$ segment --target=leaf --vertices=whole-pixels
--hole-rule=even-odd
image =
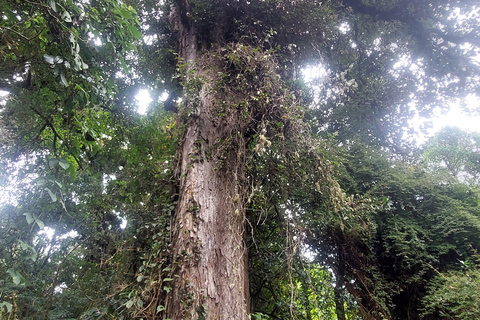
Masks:
[[[61,72],[60,75],[60,82],[63,86],[67,87],[68,85],[68,83],[65,76],[63,72]]]
[[[60,182],[57,180],[54,181],[56,185],[60,188],[62,188],[63,187],[61,183],[62,182]]]
[[[48,0],[48,4],[52,9],[53,11],[57,12],[56,5],[56,4],[55,0]]]
[[[157,313],[163,311],[167,309],[162,305],[158,305],[157,308]]]
[[[44,59],[47,63],[52,64],[56,63],[55,62],[55,57],[50,55],[46,55],[45,53],[44,58]]]
[[[170,287],[164,286],[163,289],[168,293],[173,289]]]
[[[57,197],[49,188],[45,188],[45,189],[49,194],[51,198],[52,202],[56,202],[57,201]]]
[[[76,172],[76,167],[74,165],[70,165],[67,169],[66,171],[67,171],[69,175],[71,180],[74,181],[76,177],[77,171]]]
[[[61,15],[61,17],[65,22],[70,23],[72,22],[72,19],[70,14],[66,11],[64,11]]]
[[[25,280],[23,276],[20,273],[13,269],[8,269],[7,271],[10,275],[11,276],[13,281],[15,285],[18,285]]]
[[[43,221],[38,218],[35,214],[33,214],[33,218],[40,229],[43,229],[45,226]]]
[[[171,278],[166,278],[162,280],[164,281],[162,282],[169,282],[174,280]]]
[[[49,166],[53,168],[54,167],[59,164],[59,160],[54,158],[55,159],[50,159],[49,162]]]
[[[132,16],[131,11],[130,13],[127,9],[123,8],[119,9],[121,10],[117,10],[117,14],[126,20],[132,19],[131,18]]]
[[[131,308],[133,306],[134,302],[133,300],[128,300],[130,301],[127,301],[125,305],[127,309],[128,307],[128,309]]]
[[[26,218],[27,222],[29,225],[33,223],[35,221],[31,214],[28,212],[26,212],[23,214]]]
[[[30,247],[28,244],[21,240],[19,240],[20,245],[23,251],[24,250],[28,250]]]
[[[45,177],[40,177],[35,179],[31,182],[34,183],[38,186],[42,186],[45,185],[46,181]]]
[[[138,308],[142,308],[143,306],[143,301],[141,299],[137,299],[136,302],[136,304]]]
[[[139,275],[137,278],[137,282],[141,282],[143,279],[143,275]]]
[[[70,163],[66,160],[64,159],[60,159],[59,162],[60,167],[64,169],[65,170],[66,170],[70,167]]]
[[[130,31],[135,39],[137,39],[137,40],[142,38],[142,32],[135,27],[130,25],[131,26],[128,26],[129,31]]]
[[[4,301],[0,303],[0,310],[4,307],[6,307],[7,311],[7,312],[11,312],[13,308],[13,305],[11,303]]]
[[[30,253],[28,256],[28,258],[32,260],[33,262],[36,261],[37,255],[36,249],[29,245],[25,242],[21,240],[19,240],[20,245],[23,251],[27,251],[25,252]]]
[[[121,56],[119,59],[120,65],[125,72],[130,72],[130,70],[131,68],[126,64],[125,59],[124,60]]]

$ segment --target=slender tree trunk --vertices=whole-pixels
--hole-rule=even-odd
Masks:
[[[178,169],[180,176],[180,193],[173,230],[174,277],[171,294],[167,301],[166,319],[248,319],[249,297],[247,261],[246,247],[244,241],[245,210],[243,205],[245,178],[245,141],[241,138],[244,133],[238,126],[242,121],[238,112],[234,110],[220,116],[215,111],[218,97],[213,89],[215,82],[216,66],[206,59],[198,55],[197,36],[193,27],[188,25],[187,18],[183,16],[187,2],[177,0],[177,6],[172,12],[171,19],[178,36],[180,57],[187,67],[187,73],[186,86],[195,87],[185,89],[187,95],[185,129],[181,147]]]
[[[337,269],[335,273],[335,280],[334,297],[336,313],[338,320],[346,320],[344,304],[344,296],[345,292],[344,288],[345,274],[345,267],[342,252],[338,249],[338,254]]]

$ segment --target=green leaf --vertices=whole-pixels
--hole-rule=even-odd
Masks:
[[[15,285],[19,285],[21,283],[25,281],[24,277],[17,271],[13,269],[8,269],[7,271],[10,275],[11,276],[13,281]]]
[[[162,282],[169,282],[174,280],[171,278],[166,278],[162,280],[164,281]]]
[[[74,165],[70,165],[66,170],[68,173],[70,177],[70,178],[72,181],[75,180],[76,176],[77,173],[76,168]]]
[[[167,309],[162,305],[158,305],[157,308],[157,313],[163,311]]]
[[[19,240],[20,245],[23,251],[27,251],[25,252],[30,253],[27,257],[33,261],[36,261],[37,256],[37,252],[36,252],[35,248],[34,248],[25,242],[21,240]]]
[[[164,286],[163,289],[168,293],[173,289],[170,287]]]
[[[38,219],[36,220],[35,221],[40,229],[43,229],[45,226],[43,221]]]
[[[34,183],[38,186],[42,186],[45,185],[46,181],[47,180],[43,177],[40,177],[35,179],[31,182]]]
[[[132,15],[131,12],[130,12],[126,9],[125,8],[121,8],[121,9],[117,11],[117,14],[126,20],[127,20],[131,19]]]
[[[128,309],[132,307],[134,303],[134,301],[132,300],[128,300],[130,301],[127,301],[125,305],[126,305],[126,309],[127,307]]]
[[[24,250],[28,250],[30,246],[28,244],[21,240],[19,240],[20,245],[23,251]]]
[[[64,159],[60,159],[59,162],[60,167],[61,167],[65,170],[66,170],[70,167],[70,163],[66,160]]]
[[[43,221],[38,218],[35,214],[33,214],[33,218],[40,229],[43,229],[45,225],[44,225]]]
[[[13,308],[13,305],[11,303],[4,301],[0,303],[0,309],[3,309],[1,308],[6,307],[7,311],[7,312],[11,312]]]
[[[54,167],[59,164],[59,160],[55,158],[54,159],[50,159],[49,162],[49,166],[53,168]]]
[[[53,11],[57,12],[56,5],[56,4],[55,0],[48,0],[48,4],[52,9]]]
[[[35,220],[29,212],[26,212],[23,214],[26,218],[27,222],[29,225],[33,223]]]
[[[57,201],[57,197],[49,188],[45,188],[46,192],[47,191],[51,198],[52,202],[56,202]]]
[[[142,32],[135,27],[130,25],[131,26],[128,26],[129,31],[130,31],[135,39],[137,39],[137,40],[142,38]]]
[[[61,15],[61,17],[64,21],[68,23],[72,22],[72,19],[70,15],[67,11],[64,11]]]
[[[68,83],[65,76],[63,72],[61,72],[60,75],[60,82],[63,86],[67,87],[68,85]]]
[[[143,275],[139,275],[137,278],[137,282],[141,282],[143,279]]]

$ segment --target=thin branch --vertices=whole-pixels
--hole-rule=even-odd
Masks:
[[[35,140],[39,140],[40,138],[40,136],[45,129],[46,129],[47,125],[47,123],[44,123],[44,124],[37,135],[34,139]]]
[[[30,38],[29,38],[17,31],[8,27],[0,26],[0,29],[4,29],[6,30],[14,33],[26,40],[29,41],[34,40],[32,39],[38,38],[41,33],[46,29],[46,27],[44,28],[38,33],[34,36]]]
[[[58,133],[51,121],[35,108],[34,107],[30,106],[31,110],[41,118],[45,121],[45,126],[48,126],[52,131],[54,135],[53,147],[55,156],[57,156],[56,144],[57,138],[61,140],[63,145],[64,144],[64,140],[62,136]],[[72,156],[75,160],[80,169],[82,170],[84,169],[81,163],[75,155],[71,154]]]
[[[31,1],[27,0],[23,0],[27,3],[38,6],[43,7],[48,9],[50,8],[49,6],[44,4]]]
[[[3,29],[14,33],[28,41],[32,40],[22,34],[8,27],[0,26],[0,29]]]

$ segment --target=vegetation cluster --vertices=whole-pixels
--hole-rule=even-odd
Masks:
[[[195,287],[195,279],[181,279],[181,271],[202,264],[208,250],[207,241],[183,244],[182,235],[206,228],[204,198],[224,205],[211,216],[239,223],[242,255],[248,283],[221,283],[232,290],[244,288],[246,319],[352,320],[357,319],[480,319],[480,135],[453,127],[443,128],[421,145],[414,140],[427,132],[430,115],[456,103],[472,116],[478,116],[480,87],[480,7],[474,0],[329,0],[167,0],[163,1],[71,0],[3,0],[0,9],[0,319],[85,319],[171,319],[172,308],[185,308],[184,319],[215,319],[207,289]],[[203,167],[226,189],[201,195],[185,182]],[[137,113],[136,93],[146,87],[154,101],[145,114]],[[193,229],[184,229],[180,217],[184,203]],[[425,117],[426,128],[415,129],[410,125],[413,117]],[[226,232],[216,225],[211,234]],[[217,252],[228,251],[216,243]],[[478,101],[469,109],[467,101]]]

